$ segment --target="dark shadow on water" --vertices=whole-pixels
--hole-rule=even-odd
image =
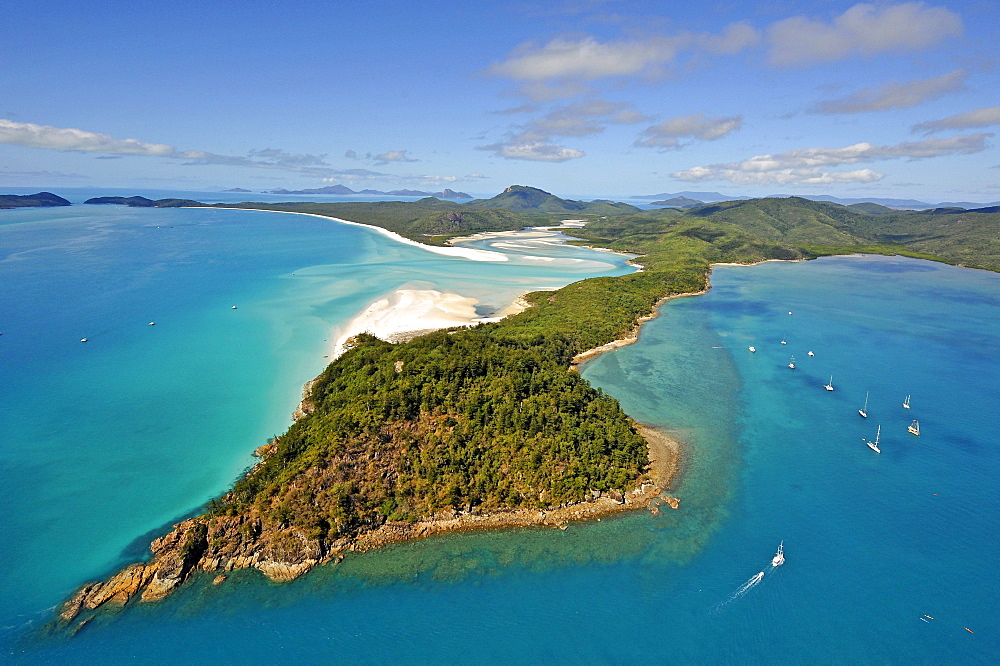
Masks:
[[[119,564],[114,567],[115,574],[123,564],[149,561],[151,554],[149,548],[152,541],[170,532],[175,524],[202,514],[205,510],[205,504],[179,515],[158,527],[138,536],[123,548],[119,557]]]

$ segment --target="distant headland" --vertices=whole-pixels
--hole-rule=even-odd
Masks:
[[[40,207],[71,206],[71,202],[61,197],[49,192],[39,192],[39,193],[27,195],[0,195],[0,209],[6,209],[26,207]]]

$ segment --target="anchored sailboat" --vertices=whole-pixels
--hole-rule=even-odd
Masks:
[[[792,356],[788,365],[789,368],[794,370],[796,368],[794,355]]]
[[[908,394],[905,398],[902,404],[903,408],[910,409],[910,404],[911,396]]]
[[[858,410],[859,414],[864,418],[868,418],[867,409],[867,405],[869,396],[869,392],[866,392],[866,396],[863,408]]]
[[[874,441],[867,441],[867,446],[873,450],[877,453],[880,453],[880,450],[878,446],[880,435],[880,426],[879,424],[877,431],[876,439]]]
[[[920,430],[918,421],[915,419],[912,423],[908,428],[908,431],[912,434],[918,436],[920,435]]]
[[[833,391],[834,389],[833,385],[832,384],[832,374],[831,376],[828,384],[824,385],[824,388],[828,391]]]

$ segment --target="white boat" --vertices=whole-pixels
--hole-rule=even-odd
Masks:
[[[772,559],[772,567],[776,567],[781,565],[784,563],[783,546],[783,540],[779,545],[777,552]]]
[[[880,435],[880,424],[878,427],[876,438],[874,441],[867,441],[867,446],[876,452],[876,453],[880,453],[880,450],[878,446]]]
[[[913,420],[912,424],[908,427],[908,431],[912,434],[918,436],[920,435],[920,431],[919,424],[917,420]]]
[[[832,374],[831,376],[828,384],[824,385],[824,388],[828,391],[832,391],[834,390],[834,386],[832,384]]]
[[[237,307],[238,306],[235,305],[231,306],[231,309],[237,309]]]
[[[780,342],[781,345],[786,345],[787,343],[785,339],[783,338]]]
[[[749,346],[748,348],[750,352],[754,353],[756,352],[756,348],[753,346]]]
[[[89,340],[85,337],[81,339],[80,342],[86,342]]]
[[[789,368],[794,370],[796,368],[794,355],[792,356],[788,365]]]
[[[153,321],[151,321],[147,324],[150,326],[154,326],[155,324],[155,322]]]
[[[810,351],[807,352],[807,354],[809,357],[813,357],[815,356],[814,352],[810,350]]]
[[[905,398],[902,404],[903,408],[910,409],[910,404],[911,396],[908,394]]]
[[[859,409],[858,411],[861,416],[865,418],[869,417],[868,416],[867,411],[867,405],[869,396],[869,392],[866,392],[866,396],[865,401],[863,408]]]

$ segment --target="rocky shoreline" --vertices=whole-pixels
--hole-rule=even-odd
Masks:
[[[296,530],[260,533],[260,521],[246,516],[218,516],[205,520],[194,518],[175,525],[170,533],[153,541],[150,547],[153,557],[149,562],[132,564],[106,581],[84,584],[58,611],[58,626],[78,632],[97,612],[116,610],[133,600],[152,602],[162,599],[196,572],[216,572],[213,584],[224,583],[226,571],[254,567],[273,581],[290,581],[304,574],[317,565],[340,562],[348,552],[363,552],[391,544],[450,532],[531,527],[549,527],[566,530],[569,524],[633,510],[648,509],[655,514],[663,503],[677,509],[681,500],[664,494],[664,490],[676,473],[679,459],[663,452],[679,453],[679,445],[673,440],[645,426],[636,426],[651,445],[650,472],[637,487],[625,493],[592,491],[588,500],[545,510],[531,509],[510,509],[484,513],[449,511],[415,522],[389,522],[353,537],[325,543]],[[673,443],[664,448],[664,440]]]

